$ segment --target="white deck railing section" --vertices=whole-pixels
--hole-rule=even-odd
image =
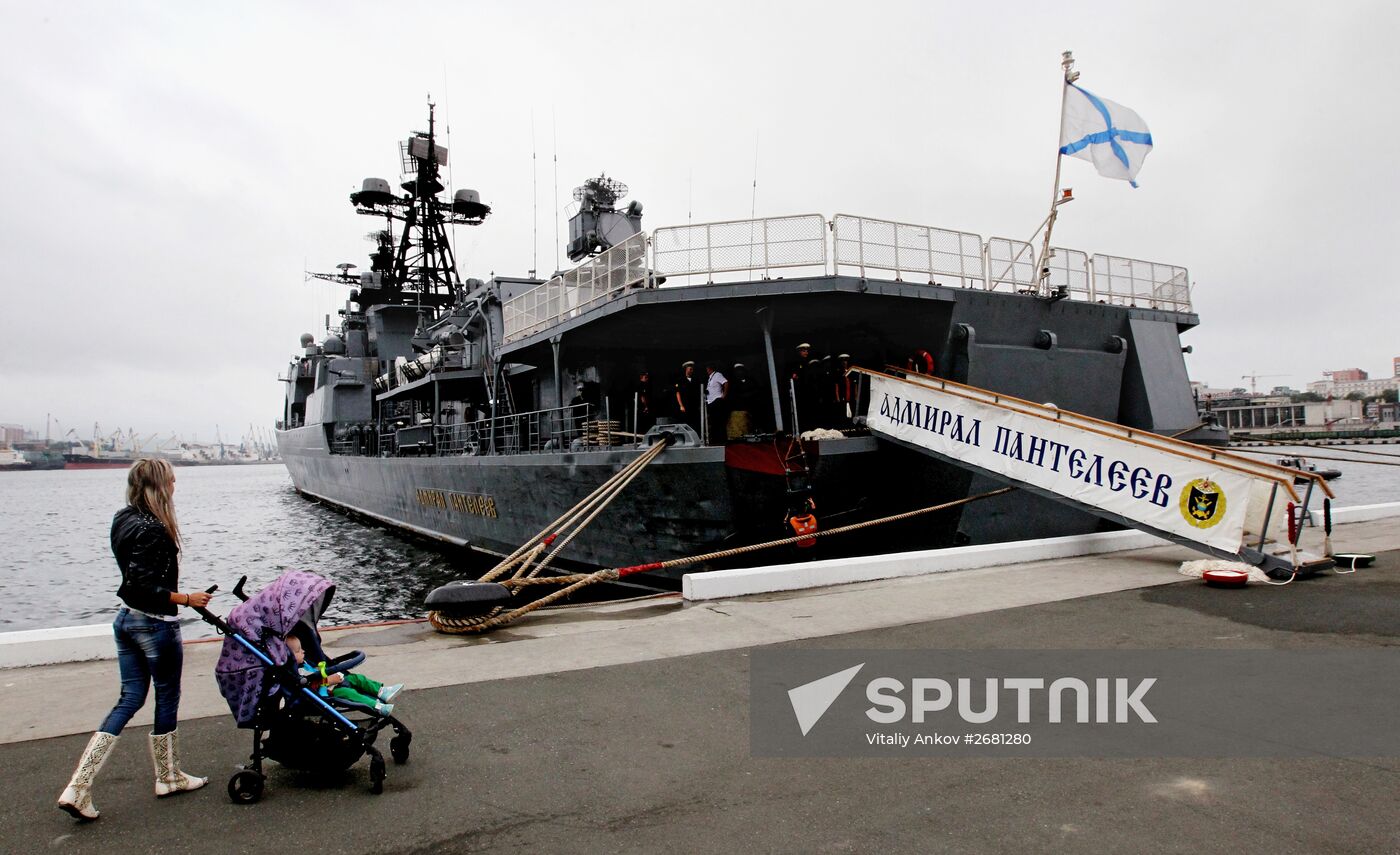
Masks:
[[[1190,311],[1190,286],[1186,269],[1170,265],[1105,255],[1097,255],[1091,258],[1095,298],[1114,305],[1150,305],[1157,308]]]
[[[1035,250],[1028,242],[1005,238],[993,237],[988,239],[985,247],[986,273],[985,286],[987,290],[1019,292],[1034,287]]]
[[[578,267],[553,278],[539,286],[503,303],[503,317],[506,342],[550,327],[565,319],[576,316],[624,291],[627,287],[643,283],[648,279],[647,241],[645,233],[638,233]]]
[[[1083,251],[1053,247],[1047,265],[1050,270],[1048,284],[1052,292],[1066,287],[1071,299],[1094,302],[1090,257]]]
[[[892,273],[895,280],[1021,293],[1036,292],[1035,247],[1023,241],[997,237],[985,240],[973,233],[839,214],[829,222],[821,215],[809,214],[660,228],[648,236],[641,232],[584,264],[504,303],[504,340],[509,343],[542,331],[624,294],[629,287],[653,286],[660,276],[712,284],[716,275],[750,274],[748,280],[766,280],[776,269],[789,273],[807,270],[813,275]],[[1183,267],[1055,247],[1049,259],[1048,293],[1064,288],[1072,300],[1186,312],[1192,312],[1188,271]]]
[[[867,270],[892,271],[899,280],[907,273],[925,277],[931,282],[937,277],[958,280],[957,284],[967,286],[984,282],[982,239],[974,234],[916,225],[837,214],[832,223],[836,273],[844,266],[856,267],[864,278]]]
[[[746,271],[763,272],[765,279],[770,270],[803,267],[816,267],[825,272],[827,263],[827,223],[822,215],[812,214],[749,220],[731,221],[656,229],[652,236],[653,263],[656,273],[669,276],[710,275],[717,273]]]

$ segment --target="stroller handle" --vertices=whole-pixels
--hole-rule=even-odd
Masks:
[[[221,634],[229,634],[233,631],[231,627],[206,607],[192,607],[194,611],[200,615],[205,621],[213,625],[219,630]],[[219,589],[219,585],[215,584],[205,590],[205,592],[212,595]]]

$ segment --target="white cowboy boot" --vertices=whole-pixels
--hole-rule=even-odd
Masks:
[[[99,731],[93,734],[83,753],[70,781],[58,800],[58,807],[66,811],[77,819],[87,821],[98,819],[100,813],[91,802],[91,787],[119,736]]]
[[[207,778],[188,775],[179,769],[177,732],[173,731],[165,734],[150,734],[150,746],[156,774],[155,793],[159,798],[180,792],[195,790],[204,786],[209,782]]]

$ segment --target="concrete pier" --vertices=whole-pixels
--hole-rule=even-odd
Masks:
[[[1340,524],[1333,538],[1339,551],[1382,553],[1377,566],[1346,576],[1326,575],[1281,587],[1252,587],[1229,598],[1175,572],[1194,552],[1169,546],[691,603],[676,595],[542,612],[486,637],[447,637],[418,622],[327,631],[328,648],[366,650],[365,674],[410,684],[396,710],[415,733],[412,760],[390,768],[383,796],[371,796],[364,762],[336,781],[316,780],[272,766],[265,800],[254,806],[233,806],[223,791],[228,777],[251,749],[250,733],[235,728],[211,676],[218,643],[187,646],[181,731],[186,768],[212,778],[206,790],[157,802],[146,746],[150,705],[124,734],[94,793],[102,820],[80,826],[53,806],[86,737],[117,697],[116,663],[103,660],[0,669],[7,715],[0,717],[0,760],[8,777],[0,813],[0,850],[7,852],[262,852],[349,853],[505,851],[533,852],[1240,851],[1374,852],[1400,850],[1400,760],[1321,757],[1299,760],[1179,759],[768,759],[749,756],[747,652],[754,647],[961,649],[1294,649],[1395,646],[1400,627],[1400,517]]]

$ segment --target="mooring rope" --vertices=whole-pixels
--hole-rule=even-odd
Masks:
[[[543,561],[529,572],[528,577],[537,577],[567,545],[603,511],[637,476],[645,466],[657,457],[666,446],[666,443],[659,443],[639,458],[636,466],[626,473],[625,477],[618,478],[605,495],[600,496],[591,512],[574,526],[567,536],[560,541]]]
[[[588,585],[618,580],[628,575],[722,559],[765,549],[788,545],[812,538],[846,533],[889,523],[897,522],[1011,492],[1015,487],[1004,487],[992,491],[936,505],[818,532],[653,563],[601,570],[586,574],[574,574],[570,576],[510,580],[507,584],[520,585],[558,583],[566,586],[539,599],[507,611],[501,606],[487,614],[468,617],[452,617],[437,611],[429,611],[429,620],[437,630],[451,634],[469,634],[482,633],[510,623],[536,610],[549,605]]]
[[[611,501],[619,484],[629,483],[636,474],[665,450],[669,443],[662,440],[621,468],[601,484],[591,493],[533,536],[481,577],[477,581],[486,582],[494,581],[523,561],[525,568],[537,556],[551,545],[563,530],[599,501]]]

